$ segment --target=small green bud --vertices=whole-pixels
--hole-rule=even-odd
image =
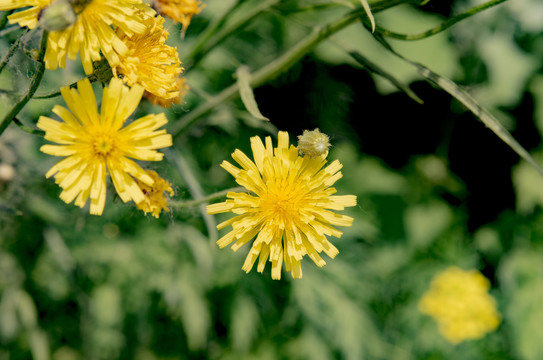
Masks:
[[[60,31],[65,29],[71,25],[76,21],[76,16],[71,4],[69,0],[56,0],[45,8],[41,14],[40,19],[41,24],[46,30],[51,31]]]
[[[328,150],[331,145],[329,141],[329,137],[325,134],[320,132],[318,128],[312,131],[304,130],[302,135],[298,136],[298,151],[302,154],[307,155],[312,158],[318,157],[320,156],[325,158],[328,154]]]

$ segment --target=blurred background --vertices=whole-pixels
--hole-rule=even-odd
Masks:
[[[271,280],[269,264],[263,274],[240,270],[249,247],[233,252],[228,248],[218,250],[214,225],[232,215],[203,216],[201,207],[175,207],[155,220],[109,193],[102,217],[59,200],[60,188],[43,175],[58,160],[38,152],[45,140],[10,126],[0,139],[0,359],[43,359],[66,360],[93,359],[351,359],[542,359],[543,344],[543,178],[450,95],[424,81],[415,70],[382,47],[360,23],[355,23],[321,43],[294,65],[254,91],[260,110],[271,123],[254,119],[239,100],[223,102],[178,134],[164,161],[149,165],[174,185],[176,202],[237,186],[232,177],[218,165],[237,148],[250,155],[250,136],[276,136],[277,129],[289,131],[292,141],[306,129],[318,128],[332,138],[329,160],[339,159],[344,177],[335,184],[339,194],[356,194],[359,205],[343,212],[356,219],[340,239],[331,240],[341,253],[321,269],[303,259],[303,279],[294,280],[285,271],[280,281]],[[543,1],[527,0],[504,3],[466,19],[440,34],[418,41],[389,40],[391,45],[401,54],[458,83],[488,109],[538,161],[543,161],[541,138],[543,127]],[[263,2],[246,0],[223,20],[226,36],[208,51],[194,52],[209,26],[217,23],[236,1],[207,0],[182,39],[180,27],[168,21],[169,44],[177,46],[191,89],[183,104],[167,110],[142,102],[134,117],[165,111],[171,127],[234,82],[235,70],[244,63],[254,71],[286,52],[315,28],[347,12],[357,1],[279,1],[236,28],[235,22]],[[503,320],[499,329],[481,339],[451,345],[438,333],[435,320],[419,312],[416,305],[434,276],[451,265],[481,271],[489,280]],[[400,5],[374,15],[377,24],[394,32],[412,34],[423,32],[482,1],[430,0],[424,5]],[[22,50],[0,75],[0,87],[22,92],[27,86],[33,65]],[[84,76],[78,61],[69,61],[66,69],[46,72],[41,94],[72,83]],[[355,50],[405,84],[425,103],[420,104],[354,60],[348,53]],[[40,115],[52,116],[52,106],[63,103],[61,97],[31,101],[18,118],[32,128]],[[0,116],[4,115],[15,99],[9,92],[0,92]],[[15,31],[0,38],[0,55],[20,33]],[[35,39],[25,44],[24,50],[36,46]]]

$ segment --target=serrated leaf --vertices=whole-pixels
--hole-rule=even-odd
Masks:
[[[250,85],[251,75],[247,66],[242,65],[237,69],[236,73],[240,96],[243,103],[246,108],[252,116],[260,120],[270,121],[269,119],[261,114],[255,99],[253,91]]]

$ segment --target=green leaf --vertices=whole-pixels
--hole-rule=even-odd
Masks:
[[[250,85],[251,75],[248,67],[243,65],[238,68],[236,72],[240,96],[243,103],[246,108],[252,116],[260,120],[270,121],[269,119],[261,114],[255,99],[253,91]]]
[[[363,7],[365,12],[369,19],[371,23],[372,28],[372,32],[374,32],[376,26],[374,17],[371,11],[371,9],[367,1],[368,0],[361,0],[361,3]]]

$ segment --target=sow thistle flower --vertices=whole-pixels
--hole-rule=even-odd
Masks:
[[[183,69],[176,48],[166,45],[165,42],[169,34],[163,27],[164,18],[158,16],[156,17],[150,17],[144,20],[145,29],[144,33],[132,35],[127,34],[121,29],[117,29],[117,34],[126,46],[128,50],[125,55],[121,57],[118,65],[111,68],[115,77],[121,78],[127,85],[132,86],[135,84],[139,84],[148,92],[157,97],[165,100],[178,98],[180,92],[177,79]]]
[[[121,29],[128,38],[136,34],[141,34],[147,29],[143,19],[154,14],[152,10],[143,4],[142,0],[76,0],[73,8],[78,17],[73,24],[62,30],[49,32],[45,58],[46,68],[54,70],[58,67],[65,68],[66,57],[73,59],[79,54],[86,74],[91,74],[93,70],[92,62],[101,60],[101,51],[112,67],[119,64],[121,56],[125,56],[128,52],[128,48],[119,38],[114,29]]]
[[[108,87],[103,90],[101,113],[98,113],[96,100],[89,80],[85,79],[77,82],[77,90],[66,87],[61,88],[62,95],[69,109],[56,105],[53,110],[63,121],[57,121],[41,115],[37,126],[46,132],[45,139],[60,145],[43,145],[40,150],[49,155],[66,157],[45,173],[48,178],[54,175],[56,183],[63,189],[59,197],[68,204],[75,200],[75,205],[83,207],[90,196],[90,214],[101,215],[105,206],[106,194],[106,178],[109,172],[118,195],[124,202],[133,201],[138,204],[146,200],[146,196],[137,181],[151,187],[155,186],[155,178],[129,158],[147,161],[161,161],[164,155],[155,150],[172,146],[172,137],[163,130],[157,130],[168,122],[164,114],[149,114],[123,127],[127,119],[136,109],[145,90],[140,86],[136,85],[130,89],[118,79],[112,78]]]
[[[433,317],[438,323],[439,331],[445,339],[454,344],[467,340],[482,338],[486,333],[496,330],[500,322],[500,316],[496,308],[496,300],[488,294],[490,283],[483,275],[476,270],[463,270],[457,267],[451,267],[434,277],[429,290],[421,298],[418,305],[420,311]]]
[[[246,188],[250,193],[228,193],[226,202],[209,205],[206,210],[210,214],[233,212],[236,216],[218,225],[219,230],[231,225],[233,229],[216,243],[222,248],[235,241],[231,249],[235,251],[254,239],[250,250],[242,269],[248,273],[259,257],[257,271],[262,272],[268,259],[272,264],[271,274],[273,279],[280,279],[283,259],[287,271],[291,272],[293,278],[302,278],[301,260],[306,253],[320,268],[326,263],[318,254],[323,252],[333,259],[338,253],[338,249],[327,240],[326,235],[340,237],[343,233],[332,226],[351,226],[353,218],[335,213],[328,210],[339,210],[356,205],[356,195],[332,196],[337,191],[331,186],[343,176],[339,171],[343,166],[336,160],[324,168],[326,161],[324,156],[318,157],[300,156],[297,147],[290,145],[288,132],[278,132],[278,147],[273,149],[271,138],[267,137],[264,145],[259,137],[251,137],[251,146],[254,158],[254,162],[238,149],[231,156],[240,165],[241,169],[225,161],[220,165],[234,177],[237,183]]]

